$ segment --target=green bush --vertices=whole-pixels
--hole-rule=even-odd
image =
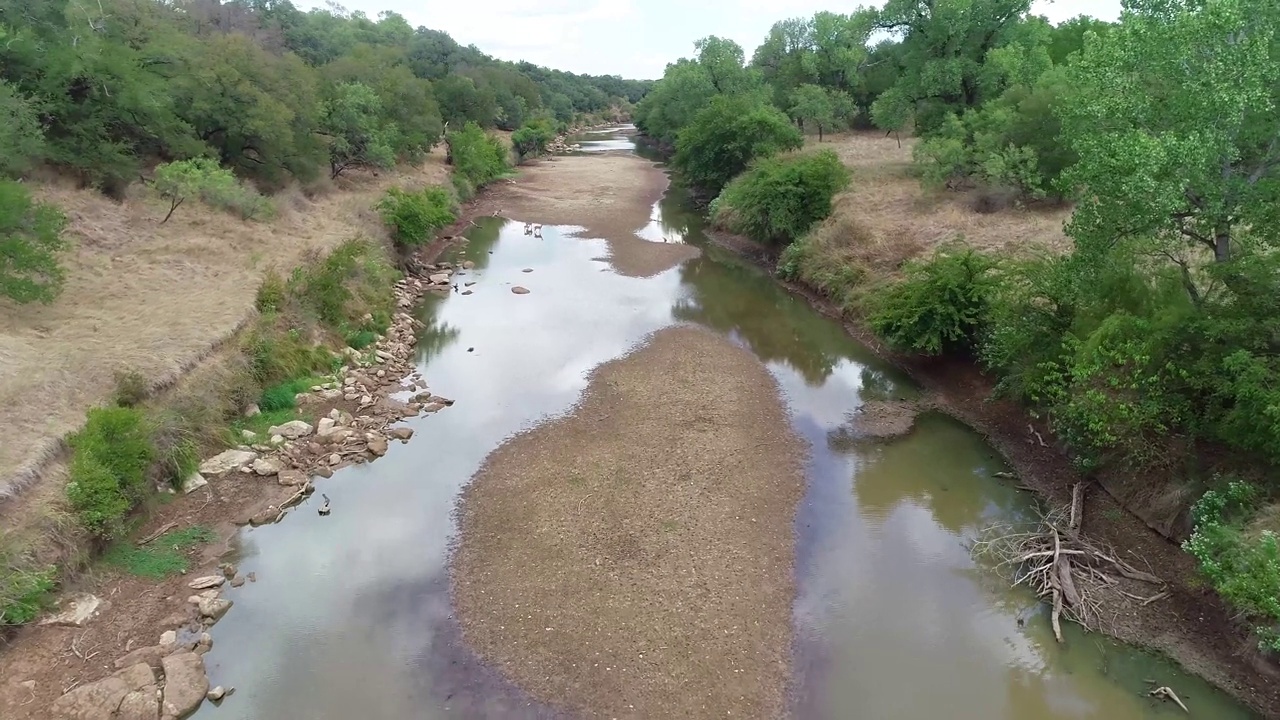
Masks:
[[[58,263],[57,254],[66,244],[62,236],[67,221],[62,212],[51,204],[34,202],[24,184],[0,179],[0,297],[6,297],[19,303],[38,301],[47,303],[52,301],[61,290],[65,272]]]
[[[107,407],[90,410],[84,429],[71,437],[72,459],[67,495],[82,525],[96,538],[106,539],[120,536],[124,530],[124,521],[128,513],[145,498],[147,472],[156,453],[150,427],[140,409],[125,407]]]
[[[296,395],[306,392],[320,380],[309,375],[304,377],[296,378],[267,388],[263,392],[259,402],[260,409],[265,413],[269,413],[296,407]]]
[[[296,378],[310,376],[316,372],[333,369],[334,357],[330,352],[313,344],[298,330],[279,331],[272,327],[260,328],[250,337],[246,348],[253,377],[261,387],[270,387]]]
[[[941,248],[928,261],[910,263],[904,279],[893,285],[875,302],[870,319],[873,329],[889,343],[899,348],[925,355],[939,355],[953,351],[969,352],[975,349],[985,326],[987,308],[997,283],[998,262],[993,258],[968,248],[951,249]]]
[[[1255,535],[1246,532],[1245,522],[1259,509],[1262,494],[1257,487],[1234,478],[1220,488],[1207,491],[1192,509],[1195,532],[1182,546],[1198,560],[1201,571],[1220,595],[1234,608],[1254,624],[1261,650],[1280,653],[1280,545],[1274,532],[1266,529]]]
[[[530,120],[512,134],[511,140],[519,161],[523,162],[526,158],[539,155],[546,151],[546,147],[555,137],[556,133],[550,119],[543,117],[538,117]]]
[[[768,158],[756,162],[749,170],[732,181],[712,205],[712,222],[757,240],[777,244],[788,244],[801,237],[831,213],[833,196],[849,184],[849,173],[834,151],[826,150],[821,152],[796,156]]]
[[[161,223],[167,222],[179,206],[189,199],[198,198],[210,206],[236,213],[244,219],[265,219],[275,212],[272,203],[258,193],[238,180],[230,170],[221,166],[214,158],[198,157],[193,159],[170,162],[157,167],[151,185],[160,196],[169,202],[169,209]]]
[[[10,563],[5,571],[0,572],[0,627],[21,625],[31,622],[49,602],[51,593],[56,586],[56,568],[50,567],[37,570],[19,570]]]
[[[453,199],[445,188],[438,186],[430,186],[418,192],[410,192],[395,188],[389,189],[377,207],[383,221],[390,229],[397,247],[404,249],[416,247],[428,243],[439,230],[453,223],[457,216]]]
[[[468,122],[462,130],[449,133],[446,138],[449,156],[455,177],[461,177],[470,188],[470,192],[464,194],[460,192],[460,197],[469,197],[471,193],[504,176],[510,171],[507,149],[501,139],[490,135],[474,122]]]
[[[286,280],[274,271],[269,271],[264,278],[256,294],[255,306],[260,313],[271,313],[278,312],[284,305],[288,291],[288,286]]]
[[[752,161],[786,150],[801,148],[804,137],[785,115],[761,96],[750,94],[732,96],[718,95],[704,108],[697,112],[689,126],[679,132],[673,164],[689,184],[711,196],[717,195],[734,177],[745,171]]]

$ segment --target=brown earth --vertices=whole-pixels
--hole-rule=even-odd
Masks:
[[[1122,507],[1110,494],[1078,473],[1065,451],[1042,421],[1031,417],[1021,405],[993,398],[994,382],[970,362],[955,359],[931,360],[899,353],[882,344],[863,319],[851,315],[810,287],[778,279],[782,285],[828,317],[841,321],[847,333],[905,371],[922,387],[929,407],[949,414],[983,434],[1016,471],[1019,483],[1061,507],[1070,504],[1074,485],[1086,482],[1083,530],[1092,537],[1121,549],[1129,556],[1149,565],[1168,585],[1169,597],[1145,606],[1135,602],[1106,610],[1116,612],[1109,630],[1117,639],[1166,654],[1191,672],[1205,678],[1268,719],[1280,719],[1280,668],[1260,655],[1249,629],[1237,621],[1218,596],[1201,580],[1192,557]],[[746,258],[772,274],[776,265],[776,253],[747,239],[718,232],[708,234],[715,243]]]
[[[649,222],[652,207],[660,199],[668,184],[668,178],[658,165],[627,153],[604,153],[590,156],[563,156],[545,159],[522,166],[518,182],[500,187],[487,201],[497,214],[518,220],[547,225],[573,225],[585,228],[583,236],[607,239],[610,250],[609,263],[621,274],[632,277],[649,277],[665,271],[698,254],[697,248],[688,245],[655,243],[641,239],[635,233]]]
[[[460,532],[452,563],[453,601],[467,641],[538,699],[595,717],[675,718],[724,717],[771,718],[783,714],[790,667],[794,509],[803,491],[802,446],[792,432],[773,377],[752,354],[708,330],[680,327],[657,332],[641,350],[597,368],[583,399],[572,414],[517,436],[494,452],[469,486],[460,508]]]
[[[69,217],[66,288],[54,304],[17,307],[0,299],[0,425],[5,434],[0,447],[0,502],[40,476],[41,466],[59,451],[62,438],[82,425],[87,409],[105,400],[114,389],[116,371],[137,371],[158,386],[168,385],[237,331],[251,315],[256,291],[269,268],[286,273],[309,253],[324,252],[355,236],[383,233],[372,206],[389,186],[415,187],[448,180],[441,150],[419,166],[374,174],[353,173],[311,199],[295,189],[277,196],[278,217],[268,222],[249,222],[194,202],[182,205],[167,224],[159,224],[169,206],[138,188],[120,204],[92,190],[53,184],[39,188],[40,198],[58,204]]]

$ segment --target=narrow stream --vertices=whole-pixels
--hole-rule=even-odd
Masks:
[[[320,518],[308,504],[279,524],[242,531],[239,562],[258,582],[227,592],[237,605],[214,629],[215,648],[206,656],[212,683],[238,688],[219,708],[206,703],[196,716],[202,720],[361,720],[554,716],[481,664],[463,644],[449,607],[447,557],[454,530],[451,514],[459,493],[490,452],[514,433],[572,409],[593,367],[626,353],[652,331],[678,323],[703,324],[751,350],[779,380],[797,433],[810,444],[807,492],[796,519],[798,596],[795,608],[795,711],[800,718],[1029,720],[1186,717],[1179,709],[1144,698],[1147,678],[1175,688],[1197,717],[1227,720],[1252,717],[1229,699],[1167,661],[1070,627],[1066,643],[1058,646],[1032,598],[973,565],[965,545],[983,525],[1028,513],[1031,499],[993,476],[1006,467],[979,436],[944,416],[923,416],[910,436],[887,443],[865,442],[849,429],[853,411],[867,399],[913,396],[911,383],[766,276],[705,242],[698,215],[674,188],[658,203],[642,238],[699,245],[704,255],[651,279],[632,279],[610,271],[605,242],[565,236],[560,228],[546,227],[541,240],[525,236],[519,219],[486,218],[469,234],[464,257],[475,261],[473,296],[428,297],[417,312],[428,328],[421,333],[418,362],[433,391],[458,401],[443,412],[410,421],[417,435],[373,464],[344,469],[320,487],[332,500],[333,515]],[[575,138],[586,152],[634,148],[624,133],[596,132]],[[513,283],[530,288],[528,296],[510,293]]]

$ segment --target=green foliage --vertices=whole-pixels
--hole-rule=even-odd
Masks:
[[[10,564],[5,572],[0,575],[0,627],[24,625],[34,620],[45,606],[49,604],[52,592],[56,586],[56,568],[48,567],[35,570],[21,570]]]
[[[243,186],[228,169],[221,167],[216,160],[205,156],[188,160],[170,162],[157,167],[151,185],[158,194],[170,203],[169,209],[161,223],[167,222],[179,206],[190,198],[198,198],[212,206],[236,211],[246,219],[269,214],[269,202],[253,191]]]
[[[718,194],[733,177],[744,171],[753,160],[769,156],[782,151],[799,148],[803,142],[802,136],[782,112],[770,105],[759,95],[720,95],[713,98],[709,105],[695,115],[691,124],[679,132],[673,163],[691,185],[710,195]]]
[[[998,263],[993,259],[969,248],[941,249],[929,260],[914,263],[907,268],[905,278],[889,288],[877,302],[870,318],[871,325],[878,334],[894,346],[924,355],[940,355],[947,352],[967,352],[975,350],[986,325],[986,312],[998,280]]]
[[[1182,547],[1198,560],[1201,571],[1215,589],[1232,607],[1254,623],[1261,650],[1280,653],[1280,544],[1274,531],[1267,529],[1257,533],[1248,532],[1245,524],[1261,505],[1262,495],[1257,487],[1241,480],[1232,479],[1219,488],[1208,490],[1192,509],[1195,531]]]
[[[713,222],[760,241],[778,244],[788,244],[804,235],[814,225],[830,215],[833,196],[849,183],[849,173],[834,151],[824,151],[810,154],[768,158],[758,161],[746,172],[734,179],[711,205]]]
[[[514,149],[520,162],[531,156],[535,157],[545,152],[547,145],[557,136],[549,118],[533,118],[513,133],[511,138]]]
[[[36,110],[27,99],[13,89],[8,83],[0,79],[0,178],[17,177],[27,170],[33,161],[41,158],[44,153],[43,131]]]
[[[446,138],[455,177],[465,182],[470,191],[464,195],[469,197],[473,192],[506,175],[510,170],[507,150],[501,139],[487,134],[477,123],[469,122],[461,130],[449,133]]]
[[[66,217],[55,206],[45,203],[33,202],[25,186],[9,180],[0,180],[0,295],[19,303],[38,301],[47,303],[52,301],[61,290],[64,274],[57,258],[57,252],[66,246],[62,234],[66,224]]]
[[[265,413],[296,408],[296,395],[309,390],[313,383],[311,376],[294,379],[266,388],[263,392],[259,402],[260,409]]]
[[[147,472],[155,455],[150,428],[143,413],[139,409],[115,406],[95,409],[89,412],[84,428],[71,437],[72,458],[67,496],[82,525],[96,538],[107,539],[121,536],[125,530],[124,521],[129,511],[145,497]]]
[[[806,127],[815,127],[821,142],[824,131],[842,126],[847,127],[857,114],[857,109],[851,97],[845,92],[827,88],[814,84],[804,84],[795,89],[791,97],[790,114]]]
[[[358,82],[337,84],[333,89],[330,98],[324,103],[321,115],[321,131],[329,140],[330,177],[334,178],[350,167],[390,168],[395,163],[399,132],[394,123],[385,121],[382,101],[372,88]]]
[[[190,568],[188,553],[198,546],[216,541],[218,535],[209,528],[197,525],[163,534],[143,547],[139,547],[127,542],[120,542],[110,547],[102,559],[106,564],[138,577],[154,580],[160,580],[170,576],[186,573]]]
[[[377,207],[383,221],[392,232],[395,243],[401,250],[421,246],[433,239],[436,232],[454,222],[456,215],[454,200],[446,189],[440,186],[429,186],[418,192],[410,192],[395,188],[389,189]]]

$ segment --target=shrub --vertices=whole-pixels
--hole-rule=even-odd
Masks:
[[[763,242],[787,245],[807,233],[814,224],[830,215],[834,195],[848,185],[849,172],[834,152],[826,151],[798,156],[769,158],[757,162],[745,173],[730,183],[712,205],[713,222]]]
[[[260,313],[273,313],[278,311],[283,307],[287,294],[288,288],[285,279],[274,271],[269,271],[265,277],[256,294],[255,305]]]
[[[956,249],[940,248],[930,260],[909,264],[905,279],[893,285],[875,302],[870,319],[873,329],[893,346],[927,355],[938,355],[952,351],[970,351],[974,349],[985,325],[987,308],[997,282],[995,272],[999,263],[993,258],[968,248]]]
[[[147,397],[149,390],[149,384],[146,379],[140,372],[132,371],[117,371],[115,375],[116,387],[113,399],[114,404],[123,407],[134,407],[140,405]]]
[[[511,140],[519,162],[531,156],[536,156],[545,152],[547,145],[554,139],[556,134],[550,120],[544,117],[530,119],[521,127],[512,134]]]
[[[56,584],[56,568],[50,567],[34,570],[21,570],[8,563],[6,572],[0,573],[0,627],[23,625],[35,619],[50,599],[50,595]]]
[[[220,165],[215,159],[206,156],[162,164],[157,167],[150,185],[159,195],[170,203],[169,209],[161,223],[167,222],[178,208],[188,199],[197,198],[209,206],[235,213],[243,219],[266,219],[274,213],[274,205],[255,190],[238,180],[230,170]]]
[[[66,225],[66,217],[52,204],[33,202],[26,187],[19,183],[0,179],[0,295],[20,303],[37,301],[49,303],[60,293],[64,274],[56,255],[65,245],[62,233]]]
[[[145,496],[146,474],[156,453],[149,427],[141,410],[123,407],[107,407],[90,410],[84,429],[72,436],[70,442],[73,452],[67,495],[83,526],[95,537],[102,539],[117,537],[124,532],[124,518]]]
[[[507,174],[510,168],[507,157],[508,153],[503,141],[486,133],[475,122],[467,122],[463,129],[448,134],[446,138],[449,156],[455,176],[460,176],[469,185],[472,192]]]
[[[1233,607],[1254,623],[1261,650],[1280,653],[1280,545],[1274,532],[1266,529],[1255,535],[1246,532],[1245,523],[1258,509],[1262,495],[1256,486],[1233,478],[1220,488],[1209,490],[1193,507],[1194,533],[1182,546],[1198,560],[1201,571],[1221,596]]]
[[[308,376],[320,370],[329,369],[334,362],[332,354],[308,341],[299,330],[280,331],[272,327],[258,329],[249,339],[247,350],[253,377],[261,387],[270,387],[295,378]]]
[[[716,195],[736,176],[744,171],[753,160],[803,146],[803,136],[784,114],[761,97],[752,95],[715,96],[708,105],[697,113],[690,124],[679,132],[673,164],[691,185],[712,196]]]
[[[404,249],[420,246],[431,240],[436,232],[452,223],[456,218],[453,199],[445,188],[438,186],[430,186],[418,192],[409,192],[396,188],[391,188],[377,206],[383,221],[390,229],[397,247]]]

